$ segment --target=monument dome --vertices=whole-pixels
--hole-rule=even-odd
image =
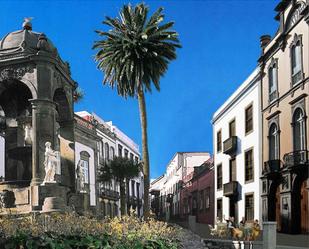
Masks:
[[[50,40],[46,37],[44,33],[41,33],[32,31],[32,25],[29,19],[25,19],[25,21],[23,24],[23,29],[9,33],[1,39],[0,46],[0,53],[9,53],[17,51],[32,50],[33,52],[41,50],[55,54],[57,54],[57,49]]]

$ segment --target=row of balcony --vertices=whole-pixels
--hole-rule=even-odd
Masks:
[[[290,167],[304,165],[309,164],[309,151],[305,150],[299,150],[301,151],[296,151],[285,154],[283,158],[283,167]],[[264,162],[263,174],[275,173],[280,171],[282,167],[281,166],[281,160],[277,159],[279,160],[271,160]]]
[[[140,206],[138,207],[142,206],[142,199],[140,198],[135,197],[137,196],[127,196],[127,204],[129,205],[136,206]]]
[[[100,191],[100,195],[103,199],[104,198],[110,199],[117,200],[120,198],[119,192],[117,192],[117,191],[105,188],[101,188]]]

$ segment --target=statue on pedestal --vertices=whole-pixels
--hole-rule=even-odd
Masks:
[[[76,172],[77,180],[77,190],[80,192],[85,192],[85,179],[83,167],[82,161],[80,160],[77,166]]]
[[[58,170],[57,170],[60,165],[60,152],[52,150],[51,148],[51,144],[50,142],[46,142],[45,145],[46,148],[45,153],[45,159],[44,163],[45,171],[45,177],[43,182],[43,186],[46,183],[55,183],[55,175]]]

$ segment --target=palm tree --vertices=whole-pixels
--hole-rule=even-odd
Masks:
[[[165,24],[161,24],[164,18],[162,12],[164,8],[159,8],[152,16],[148,18],[149,7],[142,3],[133,7],[130,5],[124,5],[120,11],[120,18],[112,18],[108,17],[102,22],[112,29],[108,31],[96,31],[103,39],[95,42],[93,48],[98,50],[95,59],[98,64],[98,68],[104,72],[103,84],[109,84],[112,88],[116,87],[119,95],[126,97],[137,97],[139,105],[140,118],[142,133],[142,151],[144,182],[144,216],[147,220],[149,216],[149,188],[150,184],[149,177],[149,160],[147,132],[147,119],[145,97],[145,92],[151,92],[153,83],[156,90],[160,91],[160,79],[166,72],[170,61],[176,59],[176,49],[181,47],[178,38],[178,33],[170,29],[174,24],[172,21]]]
[[[110,161],[105,162],[103,166],[99,169],[98,179],[97,180],[102,183],[110,181],[114,178],[118,183],[119,181],[120,191],[120,205],[121,215],[125,215],[126,213],[126,191],[125,182],[128,181],[133,178],[138,176],[139,173],[141,168],[141,163],[135,162],[133,160],[123,157],[115,157]]]

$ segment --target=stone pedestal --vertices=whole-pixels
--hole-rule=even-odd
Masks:
[[[32,210],[35,211],[42,210],[42,212],[44,208],[46,210],[49,208],[55,207],[60,208],[64,210],[66,208],[68,188],[64,186],[62,186],[57,183],[45,183],[44,185],[32,186],[31,185],[32,206]],[[60,204],[61,201],[64,204]]]
[[[64,203],[63,198],[59,197],[46,197],[44,201],[44,203],[42,207],[42,213],[55,212],[61,212],[65,211],[65,207],[66,208]]]
[[[275,222],[263,222],[263,249],[276,249],[276,238],[277,230],[276,232],[277,227],[277,223]]]

